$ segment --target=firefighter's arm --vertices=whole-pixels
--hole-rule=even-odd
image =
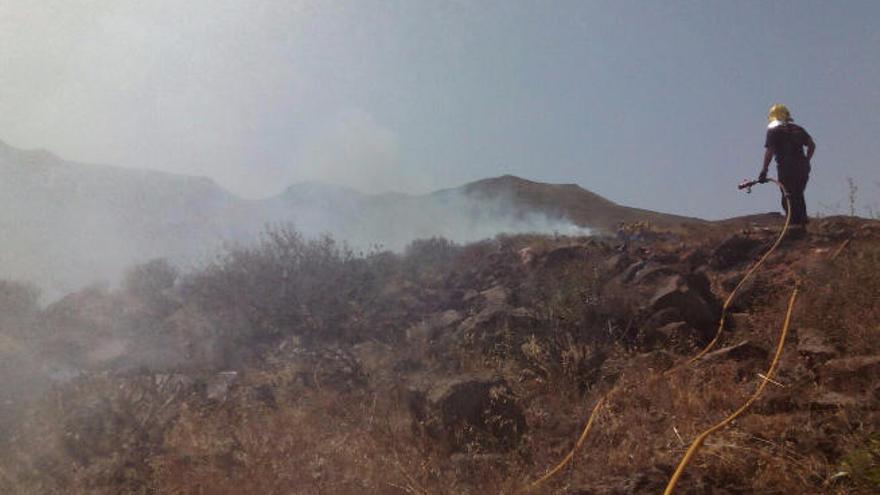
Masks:
[[[810,161],[814,153],[816,146],[813,140],[811,139],[810,139],[807,144],[807,153],[806,157],[808,161]]]
[[[773,148],[768,146],[765,149],[761,172],[760,172],[758,180],[761,182],[766,182],[767,175],[770,163],[772,159],[774,153]]]

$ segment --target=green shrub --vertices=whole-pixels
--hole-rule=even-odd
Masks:
[[[844,457],[842,464],[843,470],[848,473],[853,481],[857,484],[870,488],[880,490],[880,434],[873,434],[868,437],[864,445],[852,451]]]

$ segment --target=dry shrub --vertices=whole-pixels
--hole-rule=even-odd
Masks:
[[[766,363],[723,357],[661,377],[677,358],[659,350],[643,355],[632,340],[644,294],[628,294],[603,267],[608,251],[592,243],[596,255],[533,268],[524,266],[517,251],[526,245],[547,253],[561,241],[512,235],[461,247],[440,239],[417,241],[403,255],[384,252],[357,255],[327,238],[308,241],[291,229],[271,229],[258,247],[236,250],[186,279],[179,296],[183,309],[158,328],[179,330],[181,347],[189,340],[213,337],[231,349],[252,349],[260,359],[245,362],[226,397],[211,399],[195,384],[171,400],[146,385],[158,375],[91,377],[65,385],[66,393],[51,396],[17,433],[30,445],[0,454],[0,487],[9,493],[321,493],[458,494],[513,493],[554,465],[572,448],[594,403],[615,385],[620,387],[603,409],[585,446],[570,466],[536,493],[658,493],[689,443],[699,433],[737,408],[752,392]],[[682,480],[680,493],[705,493],[721,488],[740,493],[872,493],[877,455],[871,414],[849,410],[822,412],[778,408],[776,403],[757,408],[707,441]],[[529,428],[520,445],[510,452],[448,452],[415,425],[405,400],[406,386],[470,372],[500,374],[511,386],[522,407]],[[851,354],[875,353],[879,251],[872,247],[847,254],[809,278],[796,322],[822,328]],[[495,348],[454,355],[454,328],[432,338],[406,340],[404,331],[438,311],[454,309],[464,317],[482,310],[479,297],[464,298],[463,292],[499,286],[509,291],[509,306],[527,308],[526,328],[502,328]],[[751,316],[762,326],[747,337],[755,345],[770,350],[785,300],[773,278],[762,295],[775,294]],[[136,295],[164,294],[169,283],[156,266],[160,281],[126,291],[129,297],[84,296],[78,301],[89,308],[133,304]],[[385,353],[371,367],[323,349],[355,349],[347,355],[365,360],[351,343],[368,344]],[[345,386],[334,386],[334,372],[350,368],[363,379]],[[795,378],[799,357],[787,349],[782,366]],[[81,321],[77,304],[55,307],[72,321]],[[848,473],[845,481],[828,482],[841,469]]]
[[[373,275],[363,258],[357,258],[351,250],[328,237],[308,241],[290,227],[268,228],[258,246],[250,248],[232,248],[224,257],[185,280],[183,293],[186,300],[194,302],[226,329],[232,346],[248,341],[273,341],[279,337],[293,334],[316,340],[344,338],[344,329],[376,292]],[[241,321],[245,324],[232,329],[222,324],[226,321]]]
[[[811,325],[820,329],[849,354],[867,354],[880,352],[880,307],[877,303],[880,298],[880,245],[851,246],[835,260],[810,274],[807,280],[807,290],[799,305],[803,309],[801,318],[805,325]]]
[[[443,279],[451,269],[461,249],[453,242],[441,237],[434,237],[426,239],[418,239],[411,242],[405,249],[403,259],[403,266],[413,278],[429,285],[435,284]]]
[[[880,489],[880,433],[874,432],[860,438],[858,442],[846,455],[841,464],[856,485],[861,489],[870,490],[874,493]]]
[[[179,272],[167,259],[159,258],[135,266],[128,270],[124,278],[123,285],[126,291],[133,296],[146,300],[150,300],[159,297],[163,291],[171,288],[179,277]]]

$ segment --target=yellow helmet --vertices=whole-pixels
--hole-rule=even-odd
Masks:
[[[784,104],[776,104],[772,105],[768,113],[768,121],[772,121],[777,120],[783,122],[788,122],[793,120],[788,109]]]

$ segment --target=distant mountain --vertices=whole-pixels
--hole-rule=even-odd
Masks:
[[[266,224],[292,223],[307,236],[327,233],[361,248],[377,247],[399,249],[417,237],[444,236],[459,242],[473,241],[506,232],[557,232],[565,234],[585,234],[591,231],[613,231],[620,222],[648,221],[665,229],[701,225],[705,221],[621,206],[573,184],[562,185],[546,184],[509,176],[487,179],[424,195],[390,194],[371,195],[332,185],[310,182],[292,185],[281,194],[262,200],[246,200],[235,196],[207,178],[66,161],[44,150],[23,151],[0,142],[0,236],[4,243],[0,255],[0,277],[36,282],[50,298],[99,280],[114,280],[129,265],[155,257],[166,257],[185,267],[207,260],[224,243],[251,242]]]
[[[92,281],[112,278],[132,262],[157,257],[170,257],[182,263],[194,258],[200,252],[206,253],[221,242],[240,238],[250,233],[246,227],[255,213],[255,205],[235,197],[207,178],[182,176],[158,172],[67,162],[45,151],[23,151],[0,143],[0,235],[4,246],[0,253],[0,277],[32,281],[54,293],[67,291]]]

